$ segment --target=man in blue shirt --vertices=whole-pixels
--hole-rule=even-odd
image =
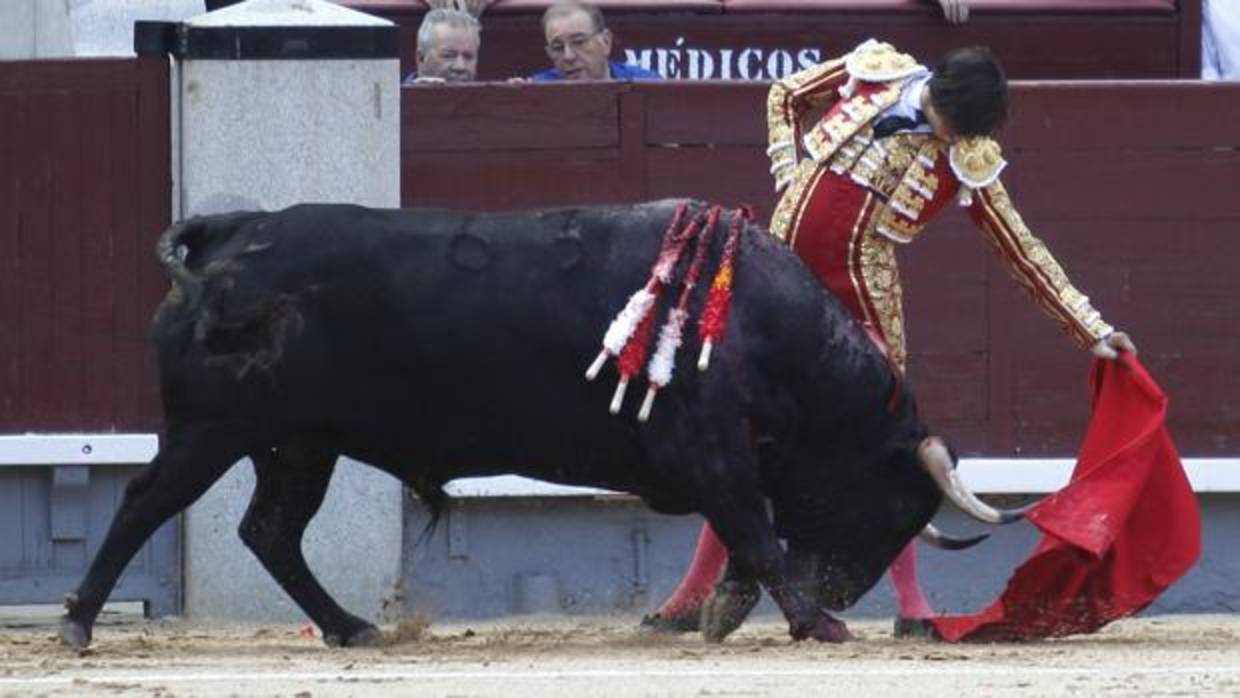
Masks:
[[[620,63],[609,60],[613,42],[612,34],[606,27],[602,13],[596,7],[574,0],[564,0],[550,5],[544,13],[542,19],[547,54],[555,67],[529,76],[532,81],[637,80],[659,80],[661,76],[638,65]]]

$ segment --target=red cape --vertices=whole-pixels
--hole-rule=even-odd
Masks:
[[[1197,502],[1165,425],[1167,398],[1134,356],[1126,354],[1118,361],[1095,360],[1089,377],[1094,409],[1070,484],[1037,504],[1026,517],[1045,534],[1031,557],[1016,570],[999,599],[976,615],[937,617],[930,622],[945,641],[1018,641],[1092,632],[1114,620],[1140,611],[1192,566],[1200,554],[1200,517]]]

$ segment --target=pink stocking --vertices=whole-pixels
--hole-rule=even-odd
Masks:
[[[918,582],[916,566],[917,558],[915,541],[911,541],[891,564],[889,569],[891,582],[895,591],[898,608],[898,616],[903,618],[918,619],[931,617],[936,615],[921,590]]]
[[[685,576],[669,598],[660,606],[657,613],[664,618],[675,618],[698,614],[703,602],[709,595],[719,577],[728,555],[726,548],[716,535],[709,523],[704,523],[699,537],[694,557]]]

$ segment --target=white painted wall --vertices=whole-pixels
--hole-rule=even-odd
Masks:
[[[205,12],[204,0],[0,0],[0,60],[16,60],[133,55],[133,22],[138,19],[181,21]]]

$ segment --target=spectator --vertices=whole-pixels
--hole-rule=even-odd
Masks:
[[[529,76],[533,81],[634,80],[658,80],[661,76],[640,66],[609,61],[613,44],[612,35],[606,26],[602,13],[594,6],[573,0],[554,2],[544,13],[541,21],[546,41],[546,52],[555,67]]]
[[[405,78],[404,85],[434,82],[440,83],[467,82],[476,80],[477,62],[480,45],[480,26],[476,18],[467,12],[455,9],[437,8],[428,11],[420,25],[417,35],[416,70]]]
[[[1203,0],[1202,11],[1202,78],[1209,80],[1240,80],[1240,0]]]

